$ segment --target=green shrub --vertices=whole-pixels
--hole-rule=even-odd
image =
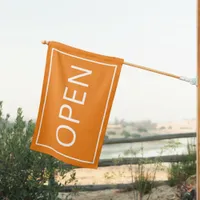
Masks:
[[[135,178],[134,189],[136,189],[139,193],[140,195],[138,196],[142,197],[146,194],[150,194],[153,187],[154,180],[155,178],[155,174],[157,170],[155,170],[156,165],[151,167],[155,168],[151,171],[145,167],[145,161],[142,159],[141,159],[138,164],[135,171],[134,180]],[[131,168],[130,171],[132,170]]]
[[[146,128],[140,127],[136,130],[139,132],[148,132],[148,130]]]
[[[139,134],[132,134],[132,137],[135,138],[140,138],[142,136]]]
[[[9,122],[9,114],[3,119],[2,106],[2,102],[0,102],[0,168],[0,195],[2,199],[6,197],[10,200],[41,200],[50,199],[54,200],[57,199],[59,189],[62,186],[54,181],[54,175],[57,171],[61,177],[64,178],[64,174],[72,169],[66,169],[62,163],[52,157],[51,156],[33,151],[30,150],[31,139],[34,131],[35,124],[30,120],[27,124],[23,119],[23,113],[21,108],[18,109],[16,119],[14,123]],[[69,182],[73,180],[74,176],[69,181]]]
[[[116,135],[116,132],[112,131],[108,131],[107,134],[108,135]]]
[[[187,145],[187,153],[188,153],[186,158],[184,161],[176,163],[173,163],[171,164],[169,169],[168,170],[168,179],[171,186],[175,186],[176,185],[181,184],[190,176],[196,174],[196,147],[193,145],[189,143]]]
[[[159,158],[153,161],[151,160],[146,160],[144,157],[144,153],[143,144],[141,144],[141,148],[136,150],[132,149],[132,148],[123,153],[125,154],[123,155],[131,155],[132,159],[137,158],[137,155],[141,155],[140,160],[139,158],[138,163],[139,164],[135,165],[130,164],[129,169],[131,176],[132,190],[134,191],[134,195],[135,199],[143,199],[143,196],[147,194],[148,194],[148,198],[150,198],[152,189],[154,186],[156,175],[158,170],[162,170],[163,167],[160,159]],[[151,166],[152,167],[147,167],[146,164],[150,164]]]
[[[126,138],[128,138],[132,135],[128,132],[126,131],[124,131],[120,134],[122,135]]]
[[[165,126],[161,126],[160,129],[161,130],[163,130],[167,128]]]

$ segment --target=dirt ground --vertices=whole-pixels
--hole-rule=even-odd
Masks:
[[[139,200],[139,198],[137,198],[137,193],[135,192],[124,192],[122,193],[116,190],[104,190],[106,191],[87,192],[81,192],[76,196],[72,196],[72,200]],[[156,189],[153,189],[152,193],[149,199],[150,200],[180,200],[179,194],[176,188],[177,187],[170,187],[166,185],[165,186],[161,186]],[[60,194],[60,198],[62,198],[62,200],[66,200],[65,199],[66,194]],[[149,196],[150,195],[145,195],[143,198],[143,200],[147,200]]]

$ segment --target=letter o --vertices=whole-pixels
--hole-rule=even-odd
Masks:
[[[73,145],[75,142],[76,138],[76,134],[74,130],[70,127],[65,125],[61,125],[57,128],[56,133],[56,138],[59,144],[65,147],[69,147]],[[72,131],[71,132],[73,136],[73,138],[71,142],[69,143],[64,143],[60,141],[59,136],[59,130],[63,128],[64,129],[70,130],[68,131]]]

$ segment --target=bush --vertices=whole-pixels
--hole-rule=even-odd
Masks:
[[[122,135],[126,138],[128,138],[132,135],[128,132],[126,131],[124,131],[120,134]]]
[[[196,174],[196,147],[189,143],[187,145],[187,150],[188,152],[186,160],[185,160],[181,162],[176,163],[172,163],[168,171],[168,179],[171,187],[172,186],[179,185],[183,183],[189,176]]]
[[[140,127],[136,130],[141,133],[142,132],[147,132],[149,131],[145,128]]]
[[[107,134],[110,135],[116,135],[116,132],[112,131],[108,131]]]
[[[138,164],[136,165],[134,165],[130,164],[129,169],[129,170],[131,174],[131,178],[132,188],[131,188],[134,192],[134,199],[143,199],[143,196],[147,194],[148,194],[148,199],[150,198],[152,190],[154,186],[156,175],[158,170],[162,170],[163,169],[161,161],[159,158],[153,161],[151,160],[147,161],[144,157],[144,153],[143,144],[141,144],[141,148],[137,150],[132,149],[132,148],[124,152],[124,155],[131,155],[132,158],[136,158],[138,154],[141,154],[141,158],[138,160]],[[146,165],[147,163],[151,165],[151,167],[147,167]]]
[[[104,140],[105,141],[109,139],[109,136],[105,135]]]
[[[70,171],[71,169],[64,168],[64,164],[58,161],[51,156],[33,151],[30,150],[31,139],[34,131],[35,124],[30,120],[27,124],[23,119],[23,113],[21,107],[17,111],[17,115],[16,119],[14,123],[9,123],[9,114],[3,119],[2,108],[2,102],[0,102],[0,168],[0,194],[2,199],[6,197],[9,200],[34,200],[57,199],[59,189],[62,186],[54,181],[54,177],[55,171],[59,173],[63,179],[65,173]],[[75,177],[73,175],[72,178],[69,182]]]
[[[161,130],[163,130],[167,128],[165,126],[161,126],[160,129]]]
[[[147,173],[145,174],[139,174],[139,175],[135,177],[135,187],[139,192],[141,197],[142,196],[146,194],[149,194],[151,192],[153,185],[152,181],[151,180],[151,176]]]
[[[139,134],[132,134],[132,137],[135,138],[140,138],[142,136]]]

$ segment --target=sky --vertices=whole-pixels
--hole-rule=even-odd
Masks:
[[[190,78],[196,77],[196,0],[103,0],[99,1],[91,0],[75,0],[71,1],[67,0],[36,0],[32,1],[22,0],[0,0],[0,98],[3,102],[4,114],[9,113],[14,119],[18,107],[22,107],[25,119],[36,119],[39,105],[46,59],[47,46],[41,44],[40,40],[54,40],[72,46],[89,51],[109,56],[113,56],[122,58],[126,61],[182,76],[186,76]],[[153,121],[169,121],[196,118],[196,87],[184,82],[170,77],[157,74],[130,67],[124,65],[121,74],[110,117],[110,122],[117,118],[132,121],[145,120],[149,119]]]

